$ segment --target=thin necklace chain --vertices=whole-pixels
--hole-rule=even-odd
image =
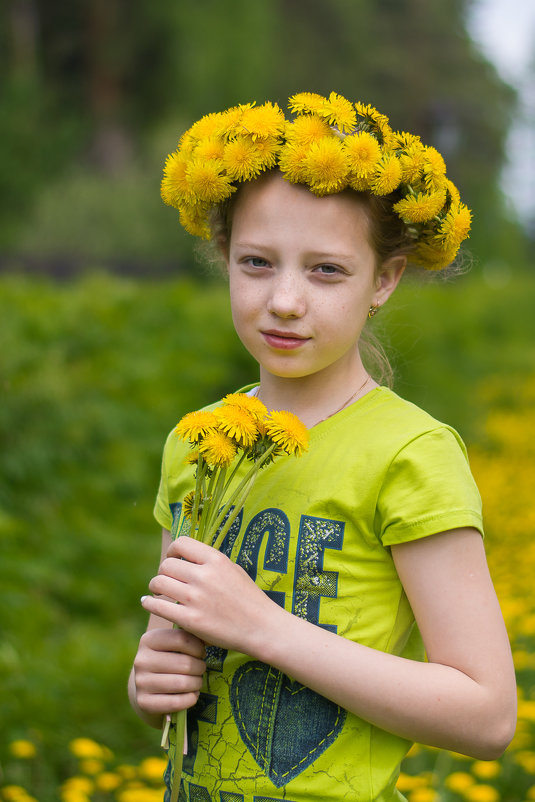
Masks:
[[[370,380],[371,376],[367,374],[366,378],[362,385],[337,409],[318,421],[314,425],[321,423],[337,414],[347,407],[359,394],[363,390]],[[260,400],[260,386],[258,386],[255,393],[256,397]]]

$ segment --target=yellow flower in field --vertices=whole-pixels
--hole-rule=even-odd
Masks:
[[[472,785],[465,793],[466,798],[471,802],[499,802],[500,798],[500,794],[497,789],[489,785],[482,784],[480,785]]]
[[[286,131],[286,139],[288,143],[292,144],[308,146],[324,137],[329,136],[331,132],[328,123],[323,119],[315,114],[299,116],[295,121],[287,126]]]
[[[437,239],[443,242],[445,248],[457,248],[460,244],[468,235],[471,225],[471,212],[465,204],[460,203],[451,207],[439,228]]]
[[[529,800],[535,800],[535,784],[528,789],[528,790],[526,794],[526,798]]]
[[[13,784],[0,787],[1,794],[3,799],[7,802],[25,802],[28,798],[28,793],[25,788],[21,786]]]
[[[311,145],[305,160],[305,166],[307,182],[314,193],[320,195],[338,192],[347,185],[348,163],[347,155],[340,140],[335,137],[326,137]]]
[[[246,132],[251,135],[254,142],[258,137],[263,138],[269,137],[274,138],[279,136],[283,133],[285,126],[285,117],[278,105],[268,102],[260,106],[251,108],[245,110],[241,119],[241,125]]]
[[[527,749],[516,752],[513,757],[514,761],[524,769],[527,773],[535,775],[535,752]]]
[[[496,778],[500,773],[502,769],[501,764],[497,761],[476,761],[472,764],[471,769],[472,773],[476,775],[480,779],[487,779],[485,780]]]
[[[234,441],[222,431],[214,431],[207,434],[199,444],[199,450],[207,464],[211,467],[228,467],[232,462],[236,455],[236,446]],[[186,515],[186,509],[184,511]]]
[[[350,170],[359,178],[369,178],[374,172],[381,155],[381,150],[378,142],[376,138],[366,131],[362,131],[354,135],[346,137],[343,142],[343,147],[348,157],[348,165]]]
[[[117,771],[123,779],[127,780],[131,780],[137,776],[137,772],[136,767],[128,764],[122,764],[117,767]]]
[[[161,802],[162,798],[162,792],[158,789],[152,789],[144,787],[130,787],[118,792],[117,796],[118,802]]]
[[[302,92],[296,94],[289,98],[288,106],[292,112],[299,114],[311,114],[320,112],[325,102],[325,98],[317,93],[307,92]]]
[[[394,204],[393,209],[404,221],[412,223],[423,223],[432,220],[442,208],[446,199],[446,192],[443,188],[429,193],[418,193],[415,195],[406,197]]]
[[[95,779],[95,786],[98,791],[107,792],[113,791],[120,786],[123,780],[119,774],[107,771],[102,773],[97,777]]]
[[[401,179],[401,167],[398,159],[393,153],[386,153],[378,163],[370,187],[372,192],[377,195],[387,195],[394,191],[399,186]]]
[[[23,739],[19,739],[10,743],[9,750],[14,757],[21,759],[30,759],[36,756],[36,747],[31,741]]]
[[[214,413],[219,429],[230,437],[234,439],[237,444],[246,448],[252,446],[259,434],[258,427],[254,417],[248,410],[235,405],[226,404],[215,409]]]
[[[402,793],[408,792],[426,785],[426,780],[420,776],[416,775],[409,775],[401,771],[395,787]]]
[[[469,772],[453,772],[445,779],[444,784],[448,789],[457,793],[464,793],[469,788],[475,785],[475,779]]]
[[[233,191],[230,178],[222,173],[224,162],[217,159],[205,160],[198,158],[194,158],[189,161],[186,174],[189,189],[199,201],[211,204],[221,202],[230,196]]]
[[[161,782],[167,766],[168,762],[166,758],[158,757],[149,757],[142,761],[139,766],[139,771],[141,776],[149,780],[157,782]]]
[[[186,173],[188,162],[187,158],[179,152],[174,152],[166,157],[161,185],[161,195],[162,199],[167,205],[175,206],[189,193],[189,186]]]
[[[92,793],[94,789],[94,782],[87,777],[75,776],[66,780],[61,786],[62,790],[74,791],[88,795]]]
[[[307,428],[297,416],[288,411],[283,410],[281,411],[272,411],[266,421],[266,435],[278,445],[280,449],[290,455],[295,454],[299,456],[308,448],[309,433]]]
[[[80,770],[84,773],[90,775],[95,775],[103,771],[104,767],[104,764],[101,760],[93,758],[88,758],[80,761],[79,766]]]
[[[252,415],[256,422],[265,418],[268,413],[266,406],[263,403],[257,396],[252,396],[245,393],[229,393],[223,399],[223,403],[231,406],[235,406],[244,410]]]
[[[174,432],[184,440],[188,440],[192,443],[196,443],[203,437],[217,427],[217,420],[213,412],[204,410],[200,410],[188,413],[183,417],[175,427]]]
[[[89,758],[101,759],[104,755],[104,751],[102,746],[93,740],[88,738],[81,737],[73,740],[69,743],[69,748],[72,754],[81,759],[91,759]]]
[[[427,787],[420,787],[422,788],[417,788],[410,792],[409,797],[409,802],[435,802],[437,799],[437,795],[435,790],[431,788]]]
[[[356,113],[352,103],[342,96],[335,92],[331,92],[327,101],[324,103],[320,113],[327,121],[331,125],[335,126],[342,133],[351,131],[355,127],[356,121]]]

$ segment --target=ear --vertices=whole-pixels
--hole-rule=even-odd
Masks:
[[[406,267],[407,261],[406,256],[393,256],[383,262],[379,270],[376,281],[376,291],[374,297],[374,304],[381,306],[385,303],[396,288],[401,278]]]

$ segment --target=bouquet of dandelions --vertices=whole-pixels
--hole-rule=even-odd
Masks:
[[[299,456],[308,447],[308,430],[298,417],[287,411],[269,411],[257,397],[241,393],[226,395],[221,405],[211,410],[202,410],[186,414],[175,428],[176,434],[189,443],[192,450],[187,459],[188,463],[195,466],[195,487],[183,500],[179,519],[172,533],[174,537],[186,532],[192,537],[219,548],[242,507],[259,471],[278,456],[285,454]],[[161,745],[169,749],[169,755],[173,768],[171,802],[176,802],[180,788],[186,719],[186,710],[166,716]],[[245,460],[253,463],[239,482],[233,482],[240,467]]]

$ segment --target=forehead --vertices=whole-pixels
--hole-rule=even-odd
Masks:
[[[304,185],[291,183],[283,178],[276,170],[242,186],[236,195],[232,217],[232,236],[243,230],[276,233],[281,230],[291,229],[296,235],[301,233],[308,238],[326,237],[354,242],[364,240],[369,243],[369,218],[365,202],[360,195],[350,190],[335,194],[319,197],[314,194]]]

